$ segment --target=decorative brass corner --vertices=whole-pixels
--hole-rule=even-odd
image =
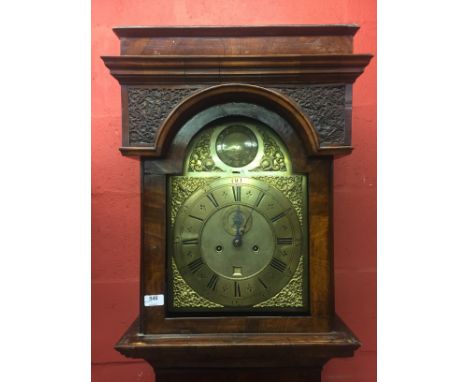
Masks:
[[[252,178],[260,180],[276,188],[284,194],[290,201],[294,208],[300,222],[303,227],[304,205],[305,183],[305,176],[295,175],[291,175],[289,176],[255,176]]]
[[[190,177],[186,176],[184,177],[172,177],[170,185],[170,216],[171,226],[173,226],[175,222],[175,219],[180,208],[184,204],[185,200],[193,194],[196,190],[209,184],[219,177]]]
[[[189,287],[189,286],[182,277],[173,259],[171,259],[173,290],[173,306],[176,308],[222,308],[222,305],[217,304],[210,301],[206,299],[199,295],[196,291]]]
[[[295,272],[289,283],[277,294],[269,299],[254,306],[254,308],[275,308],[279,307],[283,308],[290,307],[304,307],[303,296],[303,283],[304,265],[303,256],[300,257],[299,263]]]
[[[215,172],[222,171],[220,168],[216,166],[211,154],[210,148],[211,142],[211,136],[213,132],[213,128],[201,134],[196,140],[194,148],[191,152],[188,164],[188,172]]]
[[[279,145],[273,137],[262,129],[261,133],[263,140],[264,149],[262,158],[260,161],[260,165],[251,171],[272,171],[287,172],[286,160],[287,161],[285,154]]]

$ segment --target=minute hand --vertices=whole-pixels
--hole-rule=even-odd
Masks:
[[[252,214],[254,210],[253,208],[252,208],[250,213],[245,221],[245,222],[240,231],[240,232],[242,236],[245,232],[246,227],[248,223],[252,216]]]

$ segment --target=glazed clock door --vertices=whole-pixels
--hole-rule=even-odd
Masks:
[[[171,223],[169,233],[169,260],[170,310],[174,313],[197,313],[222,312],[229,313],[302,312],[307,310],[307,284],[305,231],[306,225],[306,182],[304,176],[291,174],[288,153],[280,140],[267,126],[246,118],[219,121],[203,130],[192,140],[186,162],[186,175],[171,177],[169,185]]]

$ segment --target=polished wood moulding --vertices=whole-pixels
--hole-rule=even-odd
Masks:
[[[309,54],[351,54],[353,47],[353,37],[359,28],[357,25],[285,25],[263,26],[231,26],[221,27],[217,26],[151,27],[119,27],[113,29],[121,42],[121,55],[247,55],[292,54],[296,53]]]
[[[119,149],[124,156],[135,157],[159,157],[160,154],[158,152],[154,147],[120,147]],[[353,146],[349,146],[335,147],[332,146],[328,147],[320,147],[315,155],[320,156],[331,156],[338,157],[346,155],[351,153],[353,149]]]
[[[163,37],[218,37],[222,36],[226,37],[250,37],[255,36],[260,37],[271,36],[275,37],[280,36],[296,36],[305,35],[312,36],[333,35],[354,36],[360,27],[356,24],[286,24],[282,25],[257,25],[247,26],[243,25],[233,26],[137,26],[122,26],[113,28],[113,30],[119,38],[130,37],[152,37],[156,36]]]
[[[103,56],[102,58],[114,77],[123,85],[141,85],[155,83],[159,84],[244,82],[262,84],[288,83],[315,84],[340,83],[353,83],[372,59],[370,55],[317,55],[291,55],[240,56],[214,55],[197,56],[193,55],[175,56]]]
[[[354,352],[360,345],[359,341],[339,318],[335,317],[331,330],[324,333],[217,333],[193,334],[182,333],[164,334],[141,334],[137,319],[115,346],[120,353],[128,357],[144,359],[161,370],[181,369],[191,373],[196,369],[208,370],[217,375],[216,369],[223,368],[225,375],[236,374],[236,370],[257,368],[275,370],[287,368],[321,368],[331,357],[347,357],[352,356]]]

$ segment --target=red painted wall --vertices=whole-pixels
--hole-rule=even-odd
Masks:
[[[100,55],[119,55],[118,39],[111,30],[112,26],[127,25],[234,25],[356,23],[362,26],[355,38],[355,52],[376,54],[376,0],[98,0],[94,0],[92,6],[92,365],[93,382],[153,381],[152,371],[144,362],[126,359],[113,350],[113,345],[138,314],[139,240],[139,160],[122,157],[118,150],[121,140],[120,88],[117,81],[111,77],[100,59]],[[364,344],[353,358],[332,360],[325,368],[323,381],[376,381],[376,57],[354,86],[353,137],[354,153],[335,162],[335,258],[336,310]]]

